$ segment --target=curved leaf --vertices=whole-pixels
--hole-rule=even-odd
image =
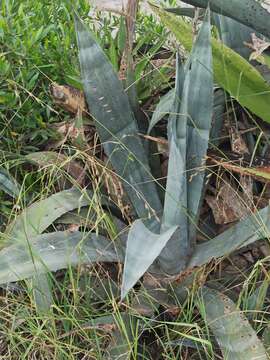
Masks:
[[[245,25],[252,28],[265,36],[270,38],[269,17],[269,13],[258,1],[254,0],[217,0],[213,1],[205,0],[183,0],[183,2],[192,5],[196,7],[205,8],[209,5],[211,10],[222,15],[227,16]]]
[[[162,209],[161,204],[154,180],[151,175],[146,154],[139,135],[138,127],[122,85],[106,56],[95,40],[93,36],[82,23],[79,18],[75,15],[75,21],[82,77],[86,98],[97,128],[97,130],[105,151],[114,169],[123,181],[128,195],[139,217],[146,219],[150,217],[153,227],[158,231],[159,224],[156,218],[162,213]]]
[[[238,54],[226,46],[215,39],[212,39],[212,48],[214,75],[215,81],[223,88],[243,106],[247,108],[265,121],[270,122],[269,108],[270,98],[270,87],[257,70]],[[192,27],[182,19],[171,14],[162,9],[152,5],[153,11],[160,17],[162,21],[173,33],[179,42],[184,46],[186,50],[190,51],[192,47]]]
[[[6,234],[14,241],[22,240],[27,241],[29,237],[40,234],[58,218],[67,212],[77,208],[91,204],[93,194],[89,191],[84,193],[75,188],[62,191],[51,196],[43,200],[36,202],[24,210],[6,229]]]
[[[203,302],[200,307],[201,308],[201,312],[214,335],[223,353],[224,359],[229,360],[241,360],[268,359],[265,348],[248,321],[242,313],[237,308],[231,299],[219,292],[203,286],[201,293]]]
[[[90,233],[74,232],[64,231],[39,235],[29,239],[30,248],[26,248],[25,243],[20,242],[5,248],[0,251],[0,285],[5,283],[17,281],[25,279],[51,271],[56,271],[72,265],[76,265],[80,263],[88,263],[101,261],[104,262],[115,262],[124,260],[121,246],[119,244],[117,249],[116,244],[102,236],[98,236]]]

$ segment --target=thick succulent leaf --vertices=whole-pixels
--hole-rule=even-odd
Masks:
[[[16,181],[4,168],[0,167],[0,189],[9,195],[14,198],[17,198],[19,194],[19,186]]]
[[[270,98],[270,87],[257,70],[243,58],[240,55],[217,40],[213,38],[212,43],[213,65],[215,81],[242,105],[247,108],[265,121],[270,122],[269,108]],[[186,50],[190,51],[192,47],[192,26],[180,18],[173,15],[160,8],[151,5],[154,12],[159,15],[162,21],[173,33],[179,42],[184,46]]]
[[[225,256],[229,254],[237,249],[250,244],[260,239],[269,237],[270,227],[270,206],[268,206],[263,209],[255,213],[240,221],[213,239],[196,246],[187,267],[201,266],[214,259]]]
[[[239,311],[231,299],[219,292],[203,286],[201,293],[203,303],[199,306],[208,326],[209,326],[217,341],[226,360],[243,360],[268,359],[265,348],[250,324],[242,312]]]
[[[212,11],[231,18],[257,31],[265,36],[270,38],[269,17],[269,13],[258,1],[254,0],[217,0],[213,1],[205,0],[183,0],[183,2],[192,5],[196,7],[205,8],[209,5]]]
[[[121,292],[121,298],[123,299],[140,278],[147,270],[158,256],[176,230],[176,225],[160,235],[152,233],[144,224],[141,220],[136,220],[129,231],[125,257],[124,270]]]
[[[253,29],[242,24],[228,17],[214,13],[211,13],[211,23],[217,26],[221,38],[224,43],[225,44],[245,58],[249,59],[251,51],[244,43],[245,42],[251,43],[251,33],[255,33]],[[195,15],[195,8],[169,8],[165,10],[180,16],[185,16],[193,18]],[[205,13],[205,9],[199,9],[199,18],[203,17]]]
[[[158,231],[158,223],[156,216],[160,216],[162,209],[161,204],[154,180],[150,173],[148,162],[139,134],[138,127],[122,85],[106,56],[95,40],[93,36],[82,23],[78,17],[75,17],[76,30],[79,49],[79,55],[81,67],[81,74],[84,86],[85,95],[92,115],[95,120],[97,130],[105,151],[110,160],[114,169],[120,177],[124,181],[124,185],[132,203],[139,217],[146,219],[152,217],[152,227]]]
[[[246,46],[245,43],[250,43],[252,42],[251,38],[251,34],[255,32],[253,29],[242,24],[228,17],[227,17],[221,15],[213,14],[215,24],[218,28],[220,37],[224,44],[232,49],[249,61],[249,58],[251,53],[251,49]]]
[[[148,130],[148,134],[151,132],[154,127],[158,122],[172,111],[175,98],[175,89],[171,89],[171,90],[166,93],[166,94],[162,96],[159,102],[156,107],[151,119]]]
[[[211,35],[210,14],[208,10],[199,33],[194,47],[191,54],[191,63],[189,69],[189,73],[191,86],[189,90],[188,101],[188,115],[190,120],[188,124],[187,163],[187,168],[188,196],[187,200],[189,216],[189,240],[194,244],[195,240],[199,211],[204,190],[205,172],[203,162],[207,153],[210,131],[212,126],[213,104],[213,89],[214,85],[213,80],[212,57],[211,46]]]
[[[204,173],[199,170],[207,151],[212,118],[213,104],[213,90],[212,59],[210,37],[210,15],[208,11],[204,22],[201,28],[189,60],[184,70],[185,76],[184,85],[178,64],[175,107],[168,123],[168,133],[170,149],[164,211],[162,226],[163,231],[173,226],[179,226],[179,229],[171,239],[159,258],[160,265],[167,273],[177,273],[185,268],[191,249],[191,243],[196,233],[196,219],[201,199],[204,181]]]
[[[223,124],[225,110],[226,108],[226,95],[224,91],[224,90],[220,89],[215,90],[214,95],[214,101],[213,118],[213,122],[212,127],[210,133],[210,138],[209,147],[214,147],[214,148],[219,145],[220,140],[220,136]]]
[[[32,236],[40,234],[47,228],[58,218],[62,215],[72,210],[83,206],[90,205],[93,200],[92,198],[93,194],[89,191],[84,193],[75,188],[62,191],[52,195],[45,199],[34,203],[23,211],[7,228],[6,233],[12,241],[17,241],[22,240],[27,241]]]
[[[123,252],[120,243],[110,241],[104,237],[89,233],[63,231],[65,232],[57,232],[39,235],[29,239],[29,246],[27,249],[24,242],[18,242],[5,248],[0,251],[0,284],[17,281],[52,271],[56,271],[74,265],[81,263],[102,262],[110,262],[123,261]]]

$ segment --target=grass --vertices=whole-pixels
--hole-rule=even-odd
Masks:
[[[88,0],[67,1],[3,0],[0,6],[0,151],[1,156],[0,167],[4,167],[18,182],[20,189],[19,196],[13,199],[0,190],[0,229],[2,233],[2,246],[7,240],[3,233],[6,225],[14,219],[20,211],[36,201],[76,183],[63,164],[46,163],[39,167],[24,161],[24,155],[45,150],[47,143],[59,140],[59,134],[52,125],[63,122],[72,124],[71,114],[54,105],[49,88],[54,83],[71,85],[81,89],[74,25],[71,13],[74,5],[80,15],[96,32],[98,40],[118,71],[124,47],[124,29],[119,16],[104,18],[98,13],[95,22],[87,16],[90,9]],[[128,300],[126,304],[119,303],[120,264],[111,266],[79,266],[47,275],[52,290],[53,304],[49,310],[41,311],[36,307],[34,285],[31,280],[0,287],[0,359],[99,359],[119,356],[119,344],[124,344],[124,351],[130,352],[130,359],[220,359],[221,355],[206,323],[199,314],[198,308],[203,309],[204,303],[196,303],[196,287],[189,288],[186,300],[178,309],[165,309],[160,313],[154,312],[151,318],[136,313],[136,325],[130,326],[132,310]],[[136,83],[141,105],[148,104],[152,94],[172,86],[170,65],[159,68],[148,60],[159,51],[167,40],[167,32],[153,17],[140,15],[138,25],[135,53],[136,57]],[[267,329],[268,318],[267,293],[262,289],[257,296],[257,285],[265,282],[265,289],[269,282],[267,269],[268,257],[260,259],[249,275],[233,279],[224,279],[225,289],[228,293],[239,285],[244,285],[237,300],[249,316],[257,332],[261,334]],[[98,201],[93,205],[94,215],[89,211],[84,222],[79,222],[78,227],[87,233],[90,223],[93,230],[115,236],[113,222]],[[80,148],[69,139],[58,151],[70,157],[90,172],[85,185],[94,180],[94,172],[88,162],[89,156],[86,150]],[[98,196],[103,182],[100,178],[95,187]],[[51,225],[58,230],[66,229],[64,224]],[[176,290],[172,288],[172,297],[177,297]],[[143,49],[150,44],[150,50]],[[208,273],[213,269],[205,268]],[[112,335],[115,342],[110,341]]]

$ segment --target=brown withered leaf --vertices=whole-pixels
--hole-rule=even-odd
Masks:
[[[238,191],[234,186],[227,181],[223,181],[220,187],[216,196],[206,195],[206,201],[212,210],[214,218],[216,223],[221,225],[230,223],[238,220],[242,218],[248,214],[252,210],[247,207],[243,198],[243,194]]]
[[[251,44],[247,43],[245,43],[248,47],[252,49],[253,51],[250,56],[249,60],[256,60],[264,51],[270,47],[270,42],[268,42],[257,37],[255,33],[253,33],[252,35],[251,33],[252,42]]]
[[[84,115],[87,115],[88,111],[83,91],[81,91],[75,88],[68,85],[60,85],[54,82],[51,86],[51,91],[52,97],[55,103],[67,111],[73,113],[74,115],[80,112]]]
[[[34,163],[40,167],[50,167],[59,170],[63,169],[74,178],[79,185],[84,186],[85,182],[85,170],[78,162],[63,154],[50,151],[43,151],[41,152],[37,152],[26,155],[26,159]]]

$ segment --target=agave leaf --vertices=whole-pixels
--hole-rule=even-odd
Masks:
[[[167,92],[164,96],[162,96],[159,102],[156,107],[151,119],[148,130],[148,134],[151,132],[154,127],[161,119],[172,111],[175,97],[175,89],[171,89],[171,90]]]
[[[58,218],[65,213],[81,206],[89,205],[92,202],[90,198],[82,194],[78,189],[70,189],[55,194],[45,199],[35,203],[23,211],[10,225],[7,229],[6,232],[11,239],[16,242],[23,242],[26,249],[30,237],[40,234]],[[48,311],[50,307],[52,298],[49,291],[50,287],[45,276],[36,273],[32,281],[32,286],[38,312],[39,311]]]
[[[227,255],[239,248],[246,246],[260,239],[269,237],[270,223],[270,218],[269,214],[270,210],[270,206],[268,206],[240,221],[235,225],[230,228],[213,239],[201,244],[198,244],[195,248],[189,262],[188,267],[200,266],[207,263],[213,259],[216,259]]]
[[[205,8],[209,5],[212,11],[231,18],[257,31],[265,36],[270,38],[269,19],[269,13],[258,1],[254,0],[217,0],[213,1],[205,0],[183,0],[183,2],[192,5],[196,7]]]
[[[132,203],[139,217],[146,219],[151,215],[153,227],[158,231],[158,223],[156,216],[160,216],[162,209],[161,204],[154,180],[150,173],[148,162],[139,134],[138,127],[130,107],[127,96],[124,91],[121,83],[107,58],[91,33],[82,23],[79,18],[75,15],[75,21],[82,77],[86,98],[92,115],[95,120],[96,127],[105,151],[119,177],[124,180],[124,185]]]
[[[183,83],[178,64],[176,98],[173,114],[169,120],[168,129],[170,148],[167,181],[162,227],[163,231],[173,226],[179,226],[179,231],[172,237],[159,257],[159,262],[164,271],[175,274],[184,269],[191,251],[191,245],[196,233],[196,217],[198,212],[204,181],[204,172],[200,173],[197,168],[200,167],[207,150],[211,125],[213,105],[213,85],[210,34],[210,15],[208,11],[191,54],[189,61],[185,67],[185,79]],[[191,179],[187,179],[186,169],[188,174]],[[192,217],[190,224],[188,215]]]
[[[5,248],[0,251],[0,284],[22,280],[51,271],[55,271],[66,268],[69,266],[76,265],[80,263],[103,262],[110,262],[123,261],[123,255],[121,246],[116,242],[113,243],[104,237],[89,233],[63,231],[65,232],[58,232],[43,234],[29,238],[29,246],[27,249],[24,242],[18,242]]]
[[[107,332],[111,335],[111,340],[104,354],[103,359],[119,360],[127,360],[135,356],[132,352],[132,347],[135,334],[137,334],[141,321],[134,316],[130,315],[126,313],[116,313],[112,315],[107,315],[96,318],[82,325],[82,327],[88,327],[90,326],[94,328],[96,327],[99,331],[103,330]],[[138,349],[137,351],[137,357],[138,355]]]
[[[212,43],[213,65],[215,81],[242,105],[254,113],[266,122],[270,122],[269,108],[270,98],[270,87],[257,70],[243,58],[240,55],[217,40],[213,38]],[[179,42],[184,46],[186,50],[190,51],[192,47],[192,27],[182,19],[171,14],[162,9],[152,5],[153,11],[160,17],[162,21],[173,33]]]
[[[189,71],[191,80],[191,86],[189,90],[188,101],[188,115],[190,120],[188,124],[187,163],[188,179],[188,207],[190,224],[189,227],[189,242],[195,243],[196,230],[201,202],[204,190],[204,180],[205,170],[201,168],[207,152],[210,132],[212,126],[213,104],[213,89],[214,85],[213,80],[211,41],[210,11],[207,10],[204,21],[191,54],[191,62]]]
[[[40,274],[33,276],[32,280],[29,283],[34,296],[34,300],[38,313],[48,313],[50,310],[51,306],[53,303],[53,297],[49,280],[46,274]]]
[[[125,258],[123,278],[121,290],[121,296],[122,300],[126,296],[128,292],[153,263],[178,227],[175,226],[160,234],[160,235],[152,233],[144,224],[141,220],[136,220],[129,231]]]
[[[251,35],[254,31],[253,29],[242,24],[228,17],[214,13],[211,13],[211,24],[216,25],[219,31],[220,36],[223,42],[229,47],[238,53],[245,58],[249,59],[251,51],[243,42],[251,42]],[[173,13],[180,16],[185,16],[193,18],[195,15],[195,8],[167,8],[166,11]],[[205,14],[205,9],[199,9],[199,18],[203,18]]]
[[[9,195],[14,198],[16,198],[19,196],[19,192],[20,192],[18,183],[16,181],[4,168],[0,167],[0,189]]]
[[[251,34],[255,32],[253,29],[242,24],[228,17],[222,15],[214,14],[214,21],[219,31],[220,37],[224,44],[232,49],[249,61],[249,58],[251,53],[251,49],[246,46],[245,43],[251,43]]]
[[[237,308],[231,299],[219,292],[203,286],[201,292],[203,303],[200,307],[201,312],[214,335],[226,360],[241,360],[268,359],[265,348],[248,321],[242,313]]]
[[[51,196],[43,200],[36,202],[24,210],[6,229],[6,233],[13,241],[24,240],[26,245],[27,240],[32,236],[40,234],[54,222],[58,218],[65,213],[74,209],[91,204],[93,194],[89,191],[84,193],[75,188],[62,191]]]

